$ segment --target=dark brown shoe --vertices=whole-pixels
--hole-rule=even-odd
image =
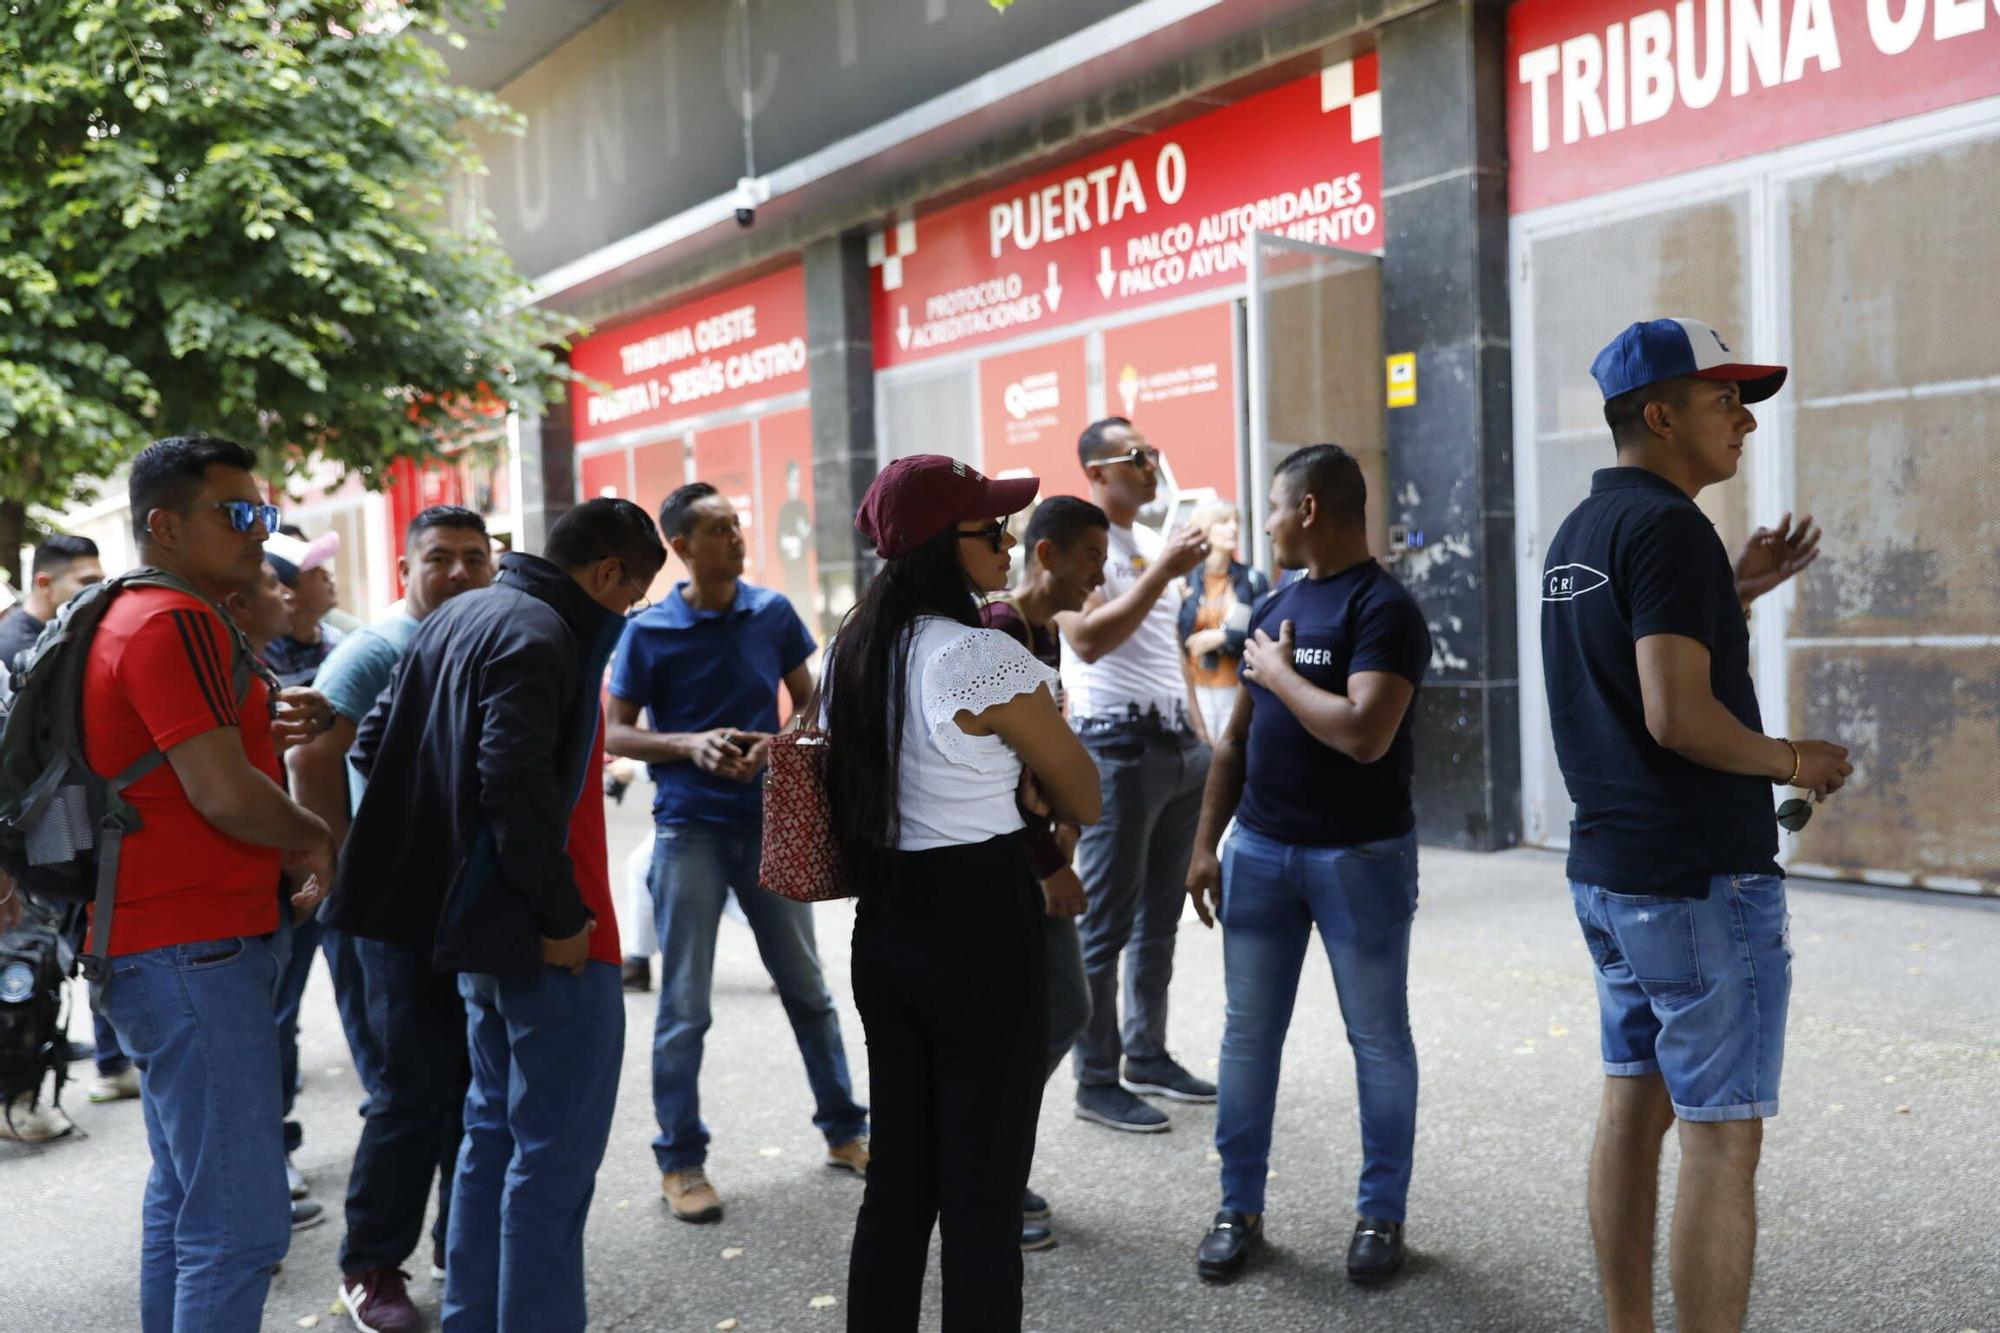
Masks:
[[[342,1277],[340,1296],[350,1320],[361,1333],[421,1333],[425,1326],[424,1318],[409,1298],[406,1287],[407,1276],[396,1268],[378,1268]]]

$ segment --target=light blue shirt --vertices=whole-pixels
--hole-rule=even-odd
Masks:
[[[385,691],[419,624],[415,618],[404,614],[347,635],[319,667],[311,686],[328,699],[336,715],[358,726]],[[349,764],[350,813],[359,806],[364,783],[358,771]]]

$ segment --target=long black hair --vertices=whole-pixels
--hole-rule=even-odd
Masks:
[[[864,902],[884,900],[894,889],[894,853],[900,832],[899,793],[901,748],[907,720],[909,641],[919,617],[933,614],[976,629],[980,594],[960,564],[955,524],[907,554],[884,563],[844,620],[833,643],[827,718],[829,803],[845,881]]]

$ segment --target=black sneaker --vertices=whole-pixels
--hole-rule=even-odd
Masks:
[[[324,1209],[320,1203],[307,1199],[290,1201],[291,1223],[291,1230],[297,1232],[317,1225],[325,1220]]]
[[[1196,1077],[1169,1056],[1158,1060],[1145,1062],[1126,1061],[1120,1083],[1130,1093],[1160,1096],[1177,1101],[1193,1103],[1214,1103],[1217,1099],[1217,1089],[1214,1083]]]
[[[624,991],[630,993],[648,993],[652,988],[650,958],[628,958],[621,963],[621,984]]]
[[[1077,1117],[1120,1131],[1136,1133],[1166,1133],[1171,1127],[1168,1117],[1123,1088],[1115,1085],[1089,1086],[1080,1085],[1077,1090],[1074,1112]]]
[[[1365,1285],[1381,1283],[1393,1276],[1404,1265],[1405,1249],[1402,1223],[1364,1217],[1357,1222],[1347,1255],[1347,1270],[1350,1281]]]
[[[1020,1248],[1023,1253],[1043,1251],[1055,1248],[1057,1242],[1048,1221],[1030,1220],[1024,1219],[1021,1232]]]
[[[1047,1200],[1031,1189],[1024,1190],[1022,1209],[1024,1220],[1031,1221],[1047,1221],[1052,1214]]]
[[[1216,1214],[1210,1230],[1197,1247],[1196,1265],[1199,1276],[1209,1282],[1227,1282],[1239,1275],[1247,1264],[1251,1251],[1261,1243],[1263,1226],[1261,1214],[1253,1219],[1233,1210],[1222,1210]]]

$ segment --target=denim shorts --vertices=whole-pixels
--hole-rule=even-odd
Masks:
[[[1762,1119],[1776,1114],[1792,968],[1784,881],[1775,875],[1714,876],[1707,899],[1628,895],[1572,880],[1572,901],[1595,966],[1605,1073],[1614,1077],[1661,1073],[1677,1116],[1687,1121]]]

